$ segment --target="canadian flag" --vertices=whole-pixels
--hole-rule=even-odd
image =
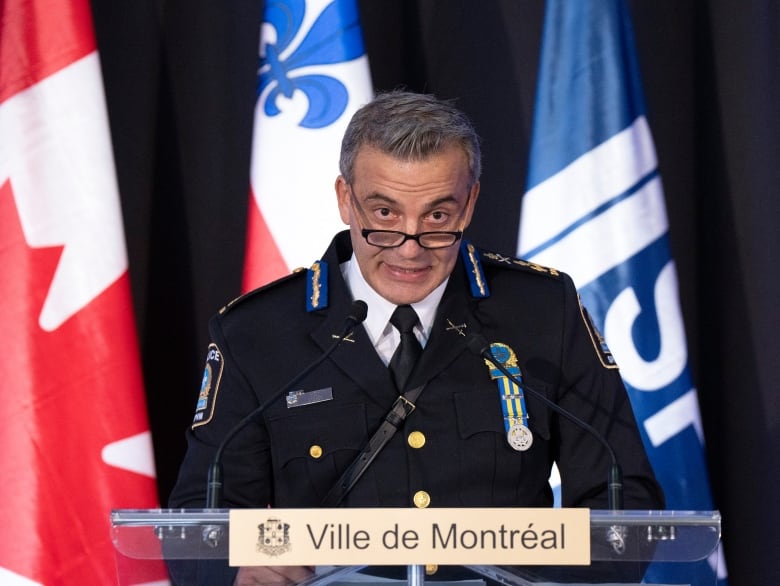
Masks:
[[[153,460],[131,301],[122,221],[99,64],[88,0],[2,0],[0,12],[0,323],[3,339],[0,361],[0,458],[3,472],[0,484],[0,583],[7,585],[61,584],[102,585],[118,582],[110,528],[111,508],[153,508],[157,502]]]
[[[345,228],[338,215],[334,186],[338,171],[338,159],[342,135],[354,111],[373,97],[368,61],[365,53],[356,0],[278,0],[266,3],[261,35],[257,101],[254,120],[247,244],[243,286],[246,291],[287,274],[291,268],[311,265],[325,249],[334,233]]]

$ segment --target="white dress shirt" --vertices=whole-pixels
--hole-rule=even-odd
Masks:
[[[371,341],[385,365],[389,364],[391,358],[400,340],[400,334],[389,321],[396,305],[385,299],[370,286],[365,279],[353,254],[350,260],[344,263],[340,267],[343,276],[354,300],[361,299],[366,302],[368,309],[367,317],[363,325]],[[413,331],[424,349],[430,335],[437,308],[446,286],[448,279],[446,279],[425,298],[419,302],[411,304],[418,316],[419,320]]]

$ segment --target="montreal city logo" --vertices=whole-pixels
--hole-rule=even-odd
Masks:
[[[257,551],[270,556],[278,556],[290,550],[291,546],[289,535],[289,524],[285,523],[277,518],[270,518],[258,526],[258,539],[256,547]]]

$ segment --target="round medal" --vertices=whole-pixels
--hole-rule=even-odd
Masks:
[[[529,449],[533,442],[533,437],[529,428],[521,423],[514,423],[507,433],[507,441],[512,448],[517,451],[525,451]]]

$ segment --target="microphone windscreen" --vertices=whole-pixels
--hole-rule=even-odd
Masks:
[[[470,333],[467,337],[467,346],[471,352],[482,357],[485,352],[489,352],[489,348],[490,346],[486,339],[481,334],[475,333]]]
[[[347,319],[355,322],[355,324],[360,324],[366,319],[367,315],[367,304],[362,300],[355,300],[352,304],[349,315],[348,315]]]

